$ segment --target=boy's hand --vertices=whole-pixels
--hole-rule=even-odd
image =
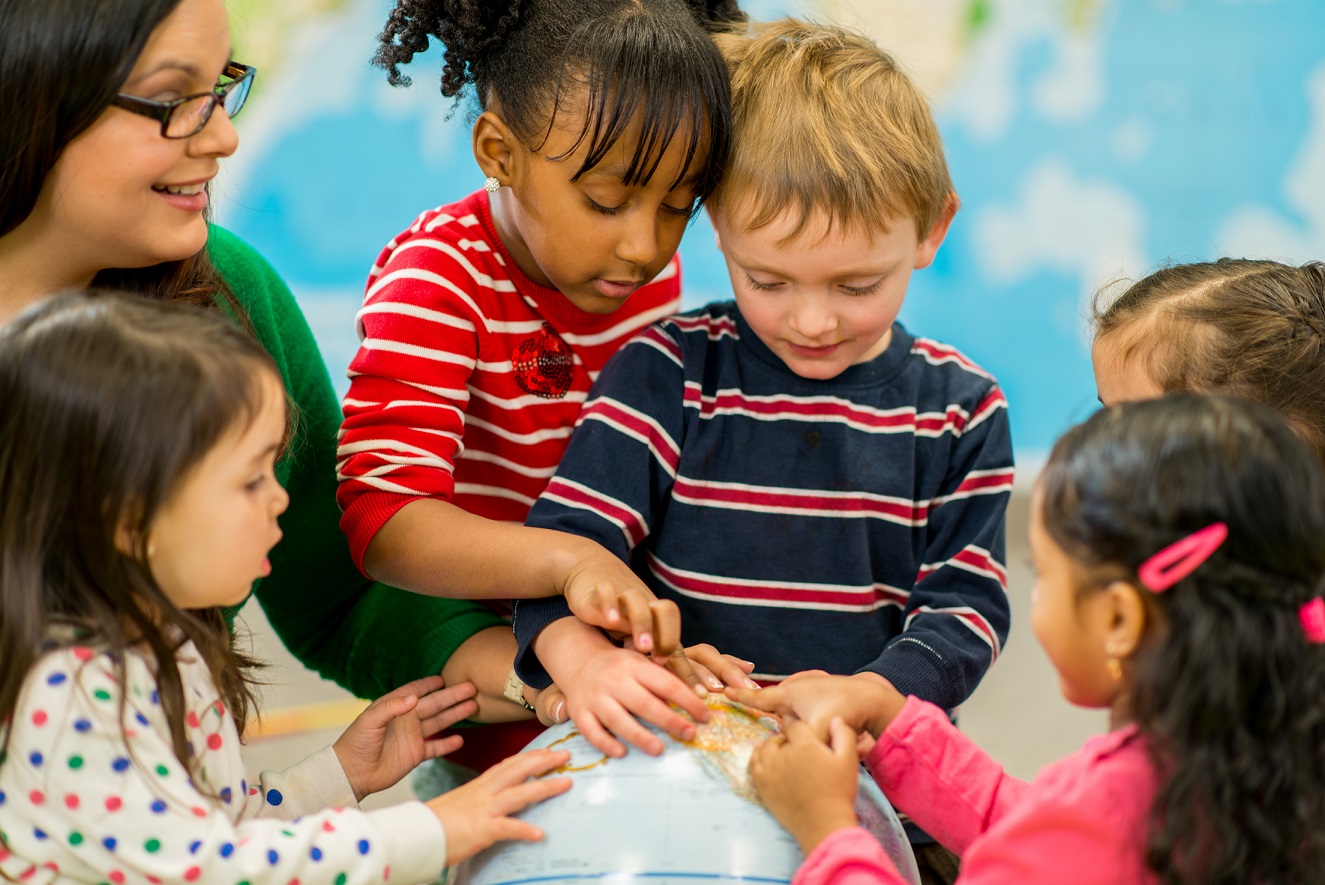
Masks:
[[[447,866],[456,864],[498,841],[507,840],[539,841],[544,833],[533,825],[510,816],[528,806],[566,791],[572,786],[569,778],[541,778],[546,773],[570,761],[569,752],[541,749],[526,752],[507,758],[478,777],[427,802],[446,832]],[[541,779],[527,782],[532,776]]]
[[[669,600],[659,600],[626,564],[598,545],[590,543],[577,558],[575,564],[562,581],[559,588],[573,614],[582,621],[612,633],[630,635],[634,647],[647,654],[669,655],[677,649],[680,639],[680,616],[678,607]]]
[[[769,810],[796,839],[807,856],[831,832],[858,824],[854,809],[860,768],[856,752],[856,733],[837,716],[829,722],[829,744],[824,744],[803,722],[791,721],[783,733],[771,737],[755,750],[750,762],[750,774],[760,798]]]
[[[545,689],[537,691],[533,703],[536,718],[545,726],[551,726],[566,721],[569,717],[566,708],[566,699],[564,694],[555,683]]]
[[[727,696],[743,704],[787,718],[803,720],[820,740],[828,740],[830,722],[835,717],[841,717],[849,728],[876,737],[884,731],[904,705],[906,698],[882,678],[869,675],[841,676],[817,675],[803,675],[790,678],[780,684],[755,691],[730,688],[726,691]]]
[[[698,721],[706,721],[710,712],[698,693],[670,671],[637,652],[615,646],[597,630],[571,618],[560,619],[544,629],[535,642],[535,652],[565,695],[567,712],[585,738],[601,752],[616,758],[626,754],[625,741],[654,756],[663,751],[663,740],[636,721],[636,717],[657,726],[679,740],[692,739],[695,725],[670,707],[674,705]]]
[[[699,696],[704,697],[710,691],[722,691],[725,686],[741,688],[758,689],[760,685],[748,677],[754,668],[754,663],[721,653],[710,644],[700,644],[678,649],[666,657],[652,656],[655,661],[664,665],[694,689]],[[631,643],[627,640],[626,648],[631,648]]]
[[[476,687],[468,681],[445,689],[441,676],[430,676],[407,684],[375,701],[357,717],[332,746],[358,800],[394,785],[424,760],[441,756],[458,749],[462,742],[458,735],[429,741],[425,738],[477,713]]]

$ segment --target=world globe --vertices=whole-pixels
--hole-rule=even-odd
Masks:
[[[772,884],[789,883],[804,857],[793,837],[759,804],[746,767],[755,748],[780,728],[775,719],[717,696],[709,696],[710,721],[698,726],[693,740],[680,743],[655,728],[666,748],[657,758],[634,749],[618,760],[596,750],[569,722],[552,727],[529,744],[528,749],[547,747],[571,751],[571,760],[552,774],[572,778],[571,790],[516,815],[544,830],[542,842],[500,842],[453,869],[447,885],[551,885],[594,882],[604,885],[692,885],[703,882]],[[919,883],[915,862],[896,812],[863,768],[855,808],[862,825],[877,838],[899,871],[913,883]]]

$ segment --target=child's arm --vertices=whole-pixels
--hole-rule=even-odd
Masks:
[[[923,557],[905,609],[903,632],[891,640],[879,656],[861,670],[882,677],[904,695],[914,695],[949,710],[967,699],[1001,650],[1007,636],[1010,613],[1006,592],[1005,543],[1006,510],[1013,479],[1011,442],[1005,400],[1001,390],[991,382],[982,388],[980,397],[966,405],[968,416],[954,434],[944,480],[930,504]]]
[[[516,411],[525,417],[518,431],[490,426],[468,414],[476,397],[523,396],[513,383],[501,380],[499,339],[485,311],[495,299],[461,247],[430,239],[393,252],[368,292],[358,318],[362,344],[350,367],[351,380],[340,431],[337,498],[344,512],[341,519],[355,563],[375,578],[420,594],[468,599],[516,599],[565,594],[578,616],[609,629],[630,629],[643,648],[652,644],[653,595],[632,573],[592,544],[552,532],[538,531],[468,512],[455,504],[455,464],[462,451],[481,452],[492,464],[492,496],[512,500],[511,514],[523,516],[521,481],[527,484],[530,466],[512,462],[503,446],[533,453],[542,440],[553,447],[570,432],[565,425],[578,408],[575,398],[529,402]],[[484,384],[509,385],[498,394],[484,388]]]
[[[581,413],[580,422],[553,480],[535,504],[526,522],[530,526],[554,530],[597,543],[620,563],[646,569],[647,541],[658,514],[668,507],[687,422],[685,359],[678,330],[666,321],[645,331],[622,348],[604,368]],[[649,752],[661,752],[661,743],[633,720],[638,716],[681,738],[688,724],[666,708],[674,703],[702,722],[708,710],[676,681],[582,627],[561,622],[571,613],[560,599],[522,602],[517,608],[514,627],[520,646],[516,671],[531,685],[545,684],[551,677],[566,694],[568,706],[579,728],[605,752],[617,754],[624,749],[607,735],[609,731]],[[723,666],[717,677],[744,685],[754,685],[738,667]]]
[[[416,802],[371,812],[358,811],[350,794],[347,807],[310,813],[295,821],[266,815],[289,811],[297,801],[254,787],[235,790],[242,764],[234,721],[218,701],[199,714],[195,691],[214,691],[196,660],[185,669],[184,695],[192,710],[186,730],[202,769],[204,783],[220,795],[206,795],[174,753],[151,668],[132,654],[122,683],[108,656],[77,647],[48,654],[33,672],[10,737],[8,760],[0,768],[0,789],[5,795],[6,845],[0,855],[0,871],[25,881],[41,864],[93,877],[88,881],[129,881],[286,883],[294,879],[363,883],[431,880],[448,863],[499,838],[539,838],[538,834],[505,817],[528,803],[564,791],[569,782],[553,779],[521,783],[566,761],[566,754],[547,751],[502,764],[466,788],[463,822],[453,801],[436,809]],[[345,782],[331,750],[319,754],[327,782],[319,786],[326,795],[338,793],[335,775]]]

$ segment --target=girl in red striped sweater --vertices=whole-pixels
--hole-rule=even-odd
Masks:
[[[636,332],[679,309],[678,244],[690,219],[715,186],[725,161],[731,113],[726,67],[705,29],[743,17],[733,0],[520,0],[397,0],[375,60],[396,86],[410,82],[398,70],[435,37],[446,46],[441,92],[456,97],[472,83],[479,110],[473,129],[474,155],[486,178],[482,191],[425,213],[387,245],[372,272],[358,322],[362,345],[351,365],[338,465],[343,526],[360,567],[378,579],[425,594],[498,600],[563,593],[584,621],[632,633],[640,650],[667,652],[680,632],[674,607],[657,602],[622,563],[589,541],[519,525],[555,470],[590,386],[608,357]],[[603,726],[649,751],[662,744],[632,719],[635,714],[682,737],[691,726],[658,697],[704,719],[707,709],[686,683],[636,653],[616,648],[603,652],[625,659],[626,679],[602,679],[603,666],[587,666],[581,671]],[[509,743],[469,739],[479,768],[531,737],[527,729]],[[510,635],[490,637],[492,666],[510,670],[515,646]],[[743,683],[743,671],[714,657],[714,668]],[[522,685],[512,679],[510,697],[522,700]]]

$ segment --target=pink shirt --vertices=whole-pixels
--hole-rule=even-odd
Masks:
[[[1128,728],[1090,739],[1079,752],[1045,769],[1031,784],[1014,778],[956,729],[940,709],[911,697],[866,759],[867,767],[891,801],[944,846],[963,856],[960,883],[1035,885],[1071,881],[1077,885],[1118,885],[1157,882],[1143,858],[1150,809],[1157,786],[1155,773],[1136,728]],[[883,882],[906,885],[877,842],[859,827],[831,833],[809,856],[796,875],[792,885],[867,885]]]

